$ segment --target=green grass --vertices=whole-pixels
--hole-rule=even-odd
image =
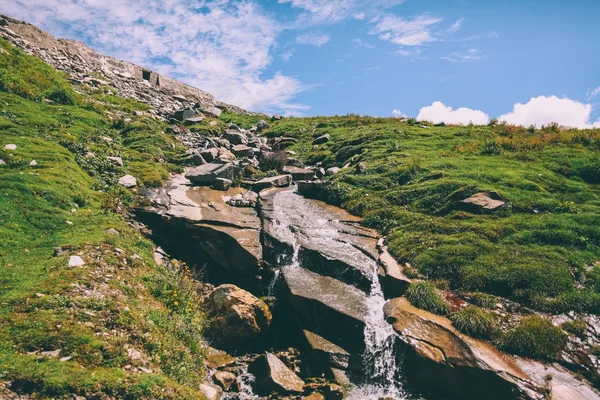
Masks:
[[[320,162],[323,167],[348,167],[329,179],[331,183],[324,196],[327,201],[337,204],[364,218],[365,224],[378,229],[387,235],[389,249],[399,261],[407,263],[430,279],[447,280],[452,290],[487,293],[508,298],[539,310],[556,313],[572,310],[595,313],[600,311],[600,266],[593,264],[600,259],[600,129],[561,131],[554,126],[534,130],[502,124],[491,126],[424,126],[392,118],[349,116],[293,118],[272,122],[267,137],[290,136],[299,140],[290,149],[296,151],[301,159],[310,164]],[[462,210],[458,202],[480,191],[495,191],[507,200],[507,205],[492,213],[479,214]],[[317,146],[312,146],[312,139],[326,133],[331,136],[330,142]],[[237,123],[246,126],[255,122],[249,117],[237,116]],[[364,170],[355,167],[359,163],[365,166]]]
[[[468,306],[453,314],[451,318],[453,325],[459,330],[464,333],[477,338],[490,338],[495,331],[495,326],[494,315],[491,313],[474,306]]]
[[[411,284],[405,294],[406,297],[410,302],[414,306],[437,314],[444,315],[448,314],[449,310],[449,305],[432,282],[416,282]]]
[[[587,330],[587,326],[585,322],[579,319],[567,321],[561,324],[562,329],[569,333],[581,338],[585,338],[585,333]]]
[[[557,358],[566,346],[567,342],[567,335],[558,327],[553,326],[551,322],[539,316],[531,316],[523,319],[520,325],[510,330],[502,335],[498,342],[500,348],[506,351],[530,357],[552,360]]]
[[[0,40],[0,47],[10,50],[10,56],[0,54],[1,80],[11,76],[11,85],[0,86],[0,158],[7,163],[0,167],[0,327],[0,377],[18,391],[36,394],[37,398],[66,398],[73,394],[85,396],[104,395],[125,399],[152,398],[183,399],[203,397],[195,389],[203,380],[205,350],[202,339],[204,320],[194,282],[187,266],[176,263],[169,268],[157,266],[152,259],[153,244],[128,225],[121,215],[114,212],[117,197],[126,208],[134,198],[132,191],[114,186],[115,179],[129,172],[145,184],[160,185],[170,171],[180,170],[184,152],[173,138],[163,133],[167,125],[145,117],[136,118],[130,123],[116,124],[106,118],[105,109],[116,110],[123,105],[95,107],[83,88],[76,104],[61,104],[42,102],[42,98],[53,97],[48,90],[73,90],[62,76],[41,62],[18,51]],[[126,345],[144,353],[150,373],[131,373],[125,367],[129,362]],[[87,265],[80,268],[67,267],[69,256],[82,253]],[[122,156],[125,165],[122,169],[107,162],[107,156]],[[44,358],[38,352],[60,350],[59,357]],[[54,257],[54,247],[62,246],[66,254]],[[106,234],[108,227],[120,231],[118,236]],[[5,150],[4,144],[17,144],[17,150]],[[36,160],[37,166],[29,166],[31,160]]]

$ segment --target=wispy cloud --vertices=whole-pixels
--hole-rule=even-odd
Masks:
[[[464,18],[460,18],[447,29],[448,32],[451,33],[455,33],[459,31],[461,29]]]
[[[586,100],[588,101],[600,94],[600,86],[594,89],[590,89],[586,94]]]
[[[421,15],[410,19],[406,19],[393,15],[387,15],[376,21],[374,32],[378,34],[381,39],[387,41],[403,46],[418,46],[437,41],[432,32],[432,27],[444,19],[425,15]]]
[[[39,25],[56,35],[83,40],[101,52],[159,70],[185,82],[215,94],[218,99],[238,105],[245,108],[267,112],[306,109],[305,105],[293,103],[293,98],[307,87],[295,78],[279,73],[264,77],[265,70],[272,62],[272,50],[283,27],[257,3],[249,0],[238,2],[215,1],[159,0],[130,1],[120,0],[14,0],[2,3],[0,10],[10,15]]]
[[[439,57],[442,59],[452,62],[459,62],[461,63],[477,61],[482,61],[487,59],[487,55],[486,55],[477,49],[472,48],[463,53],[459,52],[454,52],[447,56]]]
[[[319,47],[325,44],[330,41],[330,36],[327,34],[315,32],[301,35],[296,37],[295,41],[297,44],[308,45]]]
[[[370,49],[374,49],[376,46],[359,38],[356,38],[351,41],[355,44],[356,47],[362,47]]]
[[[483,39],[494,39],[499,37],[499,34],[495,31],[491,31],[483,33],[472,35],[460,38],[456,38],[448,39],[448,41],[452,41],[461,42],[476,40]]]
[[[291,60],[291,59],[294,55],[295,51],[293,49],[285,52],[280,55],[281,59],[285,62],[287,62]]]

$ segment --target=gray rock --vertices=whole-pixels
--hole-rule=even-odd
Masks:
[[[182,122],[189,118],[193,118],[197,116],[197,112],[195,110],[191,109],[183,109],[185,110],[180,110],[171,115],[172,118]]]
[[[320,167],[316,169],[315,172],[318,178],[323,178],[326,174],[326,172],[324,168]]]
[[[253,191],[258,192],[264,189],[272,187],[286,187],[290,185],[292,181],[292,175],[277,175],[279,176],[265,178],[256,182],[252,185]]]
[[[108,159],[111,163],[120,167],[123,167],[123,161],[121,157],[111,156],[108,157]]]
[[[29,164],[31,166],[37,166],[37,162],[36,160],[32,160]]]
[[[242,144],[247,146],[248,140],[245,134],[231,130],[228,130],[223,134],[223,138],[227,139],[231,144],[236,145]]]
[[[0,165],[6,165],[6,162],[4,160],[0,159]]]
[[[217,148],[212,148],[208,149],[204,149],[200,151],[200,155],[208,162],[212,162],[213,161],[217,158],[219,151]]]
[[[69,260],[68,265],[70,267],[77,267],[85,265],[85,263],[81,257],[79,256],[71,256]]]
[[[15,150],[17,149],[17,145],[15,144],[7,144],[3,147],[7,150]]]
[[[136,178],[129,174],[122,176],[118,181],[119,184],[126,187],[133,187],[137,185],[137,181]]]
[[[228,179],[222,178],[216,178],[212,185],[213,189],[217,190],[228,191],[232,184],[232,181]]]
[[[234,124],[230,124],[228,127],[229,130],[237,132],[242,132],[242,130],[238,125]]]
[[[321,136],[320,136],[313,140],[313,144],[316,145],[317,145],[328,142],[330,140],[330,136],[329,134],[325,134]]]
[[[192,151],[188,151],[188,153],[186,157],[186,162],[190,165],[198,166],[206,164],[206,161],[202,156],[197,150],[190,150]]]
[[[328,176],[332,176],[338,173],[341,169],[342,168],[336,167],[331,167],[326,170],[326,175]]]
[[[219,118],[222,112],[219,108],[215,107],[210,107],[203,109],[203,111],[208,114],[217,118]]]
[[[506,204],[506,203],[497,193],[493,192],[489,192],[487,193],[477,193],[468,198],[461,201],[460,203],[463,209],[474,212],[487,212],[492,211]]]
[[[314,180],[316,178],[314,170],[310,169],[301,168],[293,166],[287,166],[282,169],[284,173],[292,175],[294,181]]]
[[[274,354],[267,353],[259,357],[249,366],[249,371],[256,376],[256,382],[257,390],[262,394],[268,394],[272,392],[276,392],[284,394],[291,393],[302,393],[304,388],[304,382],[280,360]]]
[[[220,400],[223,394],[223,390],[219,387],[218,386],[206,383],[204,383],[199,385],[198,389],[206,399],[207,400]]]
[[[233,169],[231,164],[224,164],[208,163],[197,167],[189,169],[186,172],[185,177],[190,180],[192,184],[200,186],[208,186],[213,184],[217,178],[223,178],[231,180],[233,179]]]
[[[231,150],[237,157],[253,157],[254,153],[253,148],[243,144],[240,144],[233,146]]]
[[[270,127],[268,123],[266,121],[262,120],[257,124],[256,129],[257,127],[256,132],[259,133],[269,128]]]

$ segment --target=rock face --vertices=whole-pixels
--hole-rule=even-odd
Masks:
[[[207,316],[210,320],[209,331],[214,340],[226,349],[241,349],[246,348],[268,329],[271,323],[272,317],[270,310],[263,301],[257,298],[250,293],[234,285],[226,284],[218,287],[211,293],[205,301]]]
[[[304,382],[281,361],[274,355],[270,353],[266,353],[255,360],[249,367],[249,372],[253,373],[257,378],[256,386],[260,393],[267,394],[273,392],[277,392],[282,394],[295,393],[303,393]]]
[[[597,392],[578,380],[560,365],[530,360],[519,357],[501,353],[489,344],[469,337],[458,332],[448,319],[413,307],[403,298],[397,298],[390,301],[385,307],[385,312],[399,336],[407,351],[405,361],[414,368],[404,369],[410,375],[410,379],[440,390],[457,398],[516,399],[526,398],[533,399],[542,399],[549,388],[553,399],[600,399]],[[544,379],[549,375],[553,376],[551,382]],[[471,385],[467,382],[478,382]]]
[[[179,174],[170,179],[164,188],[146,189],[142,192],[151,204],[135,210],[139,219],[147,224],[152,230],[155,238],[169,253],[184,254],[200,266],[206,263],[215,268],[208,271],[220,275],[226,275],[229,281],[241,285],[245,288],[256,288],[260,286],[259,276],[262,269],[262,247],[260,238],[261,222],[256,211],[249,207],[234,207],[225,202],[238,194],[243,195],[248,191],[241,188],[233,188],[226,191],[216,191],[206,187],[193,187],[190,181]]]

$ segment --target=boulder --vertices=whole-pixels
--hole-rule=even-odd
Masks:
[[[217,157],[220,151],[216,148],[210,148],[208,149],[204,149],[200,151],[199,152],[200,156],[202,156],[202,158],[208,162],[210,162],[214,161]]]
[[[222,113],[222,112],[219,108],[215,107],[208,107],[203,109],[203,112],[217,118],[219,118]]]
[[[0,165],[6,165],[6,162],[4,160],[0,159]]]
[[[17,145],[15,144],[6,144],[4,147],[4,149],[9,150],[15,150],[17,149]]]
[[[236,375],[231,372],[225,371],[216,371],[213,376],[213,379],[216,384],[221,387],[224,391],[228,391],[229,389],[235,381],[236,379]]]
[[[198,166],[206,164],[206,161],[200,154],[197,150],[189,150],[186,157],[186,162],[190,165]]]
[[[272,318],[271,312],[264,302],[243,289],[231,284],[226,284],[218,287],[205,299],[206,314],[210,321],[208,330],[213,339],[221,346],[230,349],[237,349],[246,348],[254,341],[260,338],[269,328]]]
[[[258,192],[264,189],[272,187],[286,187],[290,185],[292,181],[292,175],[277,175],[279,176],[265,178],[254,183],[252,186],[253,191]]]
[[[323,135],[318,137],[313,140],[313,145],[317,145],[325,143],[329,141],[330,140],[330,136],[329,134],[325,134]]]
[[[237,144],[239,145],[234,145],[231,150],[233,154],[234,154],[238,157],[253,157],[254,153],[253,148],[243,144]]]
[[[555,400],[591,399],[600,400],[600,394],[559,364],[542,362],[502,353],[486,342],[474,339],[457,331],[449,319],[415,308],[405,298],[397,298],[388,302],[384,308],[385,314],[397,333],[401,343],[400,350],[404,355],[404,370],[407,374],[407,378],[413,383],[454,398],[517,399],[546,399],[550,388],[551,398]]]
[[[328,176],[332,176],[339,172],[342,169],[338,167],[331,167],[326,170],[326,175]]]
[[[304,388],[304,382],[280,360],[274,354],[267,353],[258,357],[249,367],[249,372],[256,376],[256,386],[259,393],[267,395],[273,392],[276,392],[281,394],[302,393]]]
[[[195,110],[191,109],[185,109],[177,111],[171,115],[171,118],[182,122],[189,118],[193,118],[193,117],[197,116],[197,112]]]
[[[223,390],[219,387],[215,385],[207,383],[204,383],[199,385],[198,389],[202,394],[205,398],[207,400],[220,400],[223,394]]]
[[[217,160],[216,158],[215,162],[227,163],[231,162],[235,160],[236,160],[236,156],[230,151],[226,148],[223,147],[219,149]]]
[[[80,256],[71,256],[69,260],[68,265],[70,267],[76,267],[83,266],[86,264]]]
[[[192,184],[200,186],[208,186],[213,184],[217,178],[222,178],[232,180],[233,178],[233,168],[231,164],[224,164],[208,163],[197,167],[186,170],[185,176]]]
[[[494,210],[505,205],[506,202],[495,192],[491,192],[485,193],[481,192],[473,195],[468,198],[461,201],[460,203],[463,209],[468,211],[480,213],[493,211]]]
[[[229,190],[232,184],[232,181],[228,179],[222,178],[216,178],[212,185],[212,188],[216,190],[220,190],[225,191]]]
[[[128,187],[133,187],[137,185],[137,181],[136,178],[129,174],[127,174],[118,179],[118,183],[123,186]]]
[[[349,368],[351,355],[346,350],[331,342],[321,336],[307,330],[303,330],[306,350],[303,354],[305,355],[304,367],[308,369],[310,376],[325,376],[330,379],[336,379],[334,370],[345,371]]]
[[[283,173],[292,175],[293,181],[301,181],[312,180],[316,178],[315,171],[311,169],[301,168],[294,166],[285,166],[283,169]]]
[[[224,138],[234,145],[241,145],[239,144],[247,145],[248,141],[247,137],[244,133],[231,130],[227,130],[223,135],[223,139]]]
[[[121,157],[111,156],[108,157],[108,159],[111,163],[120,167],[123,167],[123,161]]]
[[[259,133],[269,128],[270,127],[268,123],[266,121],[262,120],[260,120],[257,125],[256,128],[256,132]]]

